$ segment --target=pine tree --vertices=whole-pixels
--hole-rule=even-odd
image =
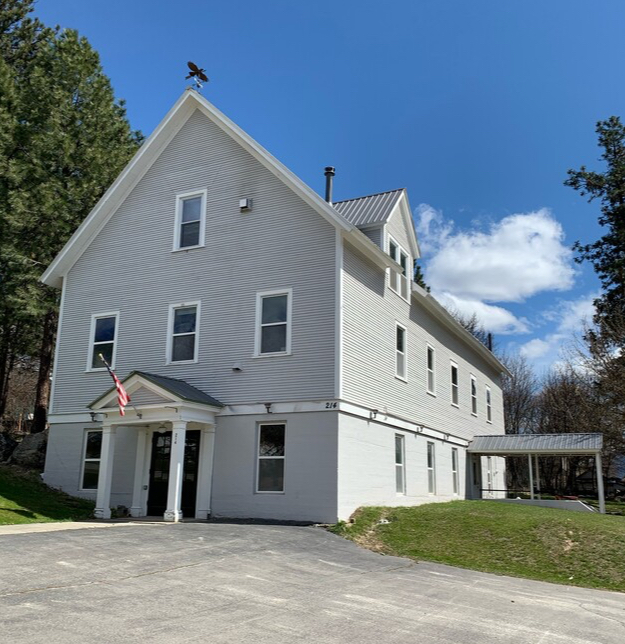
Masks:
[[[0,93],[4,97],[0,103],[0,125],[7,121],[8,128],[0,143],[0,229],[3,239],[0,248],[0,275],[7,291],[6,312],[10,317],[19,314],[21,334],[29,338],[26,344],[12,347],[12,354],[26,350],[35,354],[40,362],[33,431],[45,429],[53,346],[56,331],[59,292],[39,283],[40,275],[133,155],[141,141],[141,135],[132,131],[127,120],[123,103],[116,101],[109,80],[103,73],[98,56],[86,40],[73,31],[56,31],[40,28],[36,39],[30,39],[31,48],[21,47],[23,57],[0,65]],[[31,5],[31,2],[6,2],[0,3],[0,25],[3,5]],[[0,324],[14,327],[13,318],[0,315]],[[21,46],[13,45],[11,51],[18,51]]]

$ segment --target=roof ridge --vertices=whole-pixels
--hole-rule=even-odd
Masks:
[[[333,202],[333,206],[340,203],[344,203],[348,201],[355,201],[385,194],[389,194],[395,192],[400,192],[405,190],[405,188],[400,188],[396,189],[390,190],[369,194],[358,197]]]

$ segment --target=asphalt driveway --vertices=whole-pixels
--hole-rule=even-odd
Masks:
[[[393,642],[444,643],[621,644],[625,641],[625,595],[513,579],[378,555],[314,527],[190,523],[175,525],[132,524],[113,527],[0,536],[0,641],[9,643],[36,642],[168,642],[272,642],[351,642],[383,644]]]

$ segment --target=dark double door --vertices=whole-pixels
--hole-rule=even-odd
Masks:
[[[172,432],[153,433],[147,511],[148,516],[154,516],[163,515],[166,509],[169,480]],[[181,508],[184,517],[195,517],[196,508],[199,453],[201,432],[197,430],[186,431]]]

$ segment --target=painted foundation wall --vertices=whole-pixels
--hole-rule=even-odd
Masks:
[[[334,412],[317,413],[273,414],[219,417],[217,423],[213,477],[212,516],[290,520],[301,520],[319,522],[335,522],[337,518],[337,434],[338,414]],[[285,492],[280,494],[256,493],[258,441],[258,423],[263,422],[275,422],[286,421],[285,448]]]

